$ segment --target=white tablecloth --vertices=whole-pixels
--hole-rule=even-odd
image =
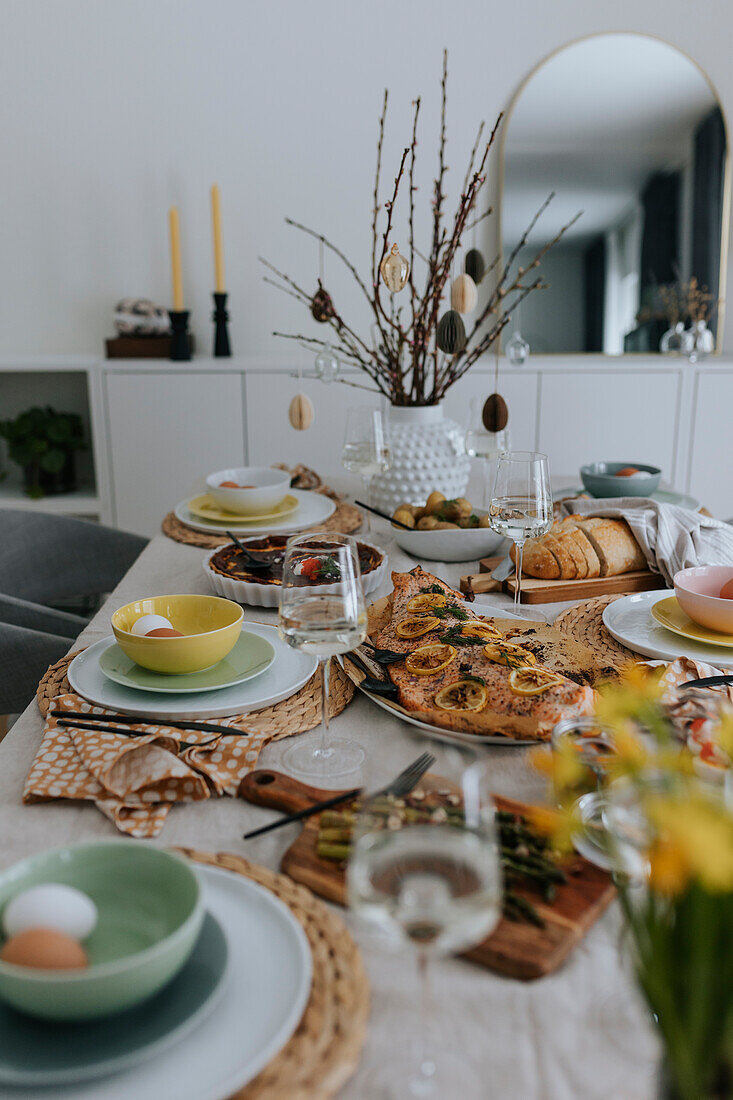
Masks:
[[[499,977],[459,959],[442,960],[434,967],[434,992],[440,1011],[437,1028],[440,1040],[461,1052],[479,1071],[484,1085],[476,1100],[650,1100],[654,1095],[655,1044],[618,953],[619,914],[614,904],[556,975],[528,984]],[[23,782],[41,738],[42,720],[33,702],[0,746],[0,866],[47,847],[116,835],[113,825],[92,806],[60,803],[22,806]],[[404,954],[396,957],[361,939],[372,985],[372,1017],[360,1070],[340,1093],[344,1100],[377,1100],[371,1081],[374,1070],[415,1033],[417,988],[412,962]],[[273,814],[237,800],[224,799],[173,808],[158,843],[237,853],[276,869],[283,852],[297,834],[295,826],[245,844],[243,831],[266,822]],[[84,633],[79,644],[88,644],[108,634],[111,611],[134,598],[155,594],[209,591],[201,563],[205,552],[158,536],[153,540]],[[372,783],[392,776],[427,746],[422,734],[375,708],[365,697],[357,697],[333,723],[334,733],[359,739],[369,753]],[[510,746],[484,749],[493,767],[496,793],[532,800],[544,798],[544,783],[526,764],[526,750]],[[392,568],[405,569],[416,564],[396,547],[380,520],[371,535],[388,551]],[[472,566],[422,563],[453,584]],[[276,767],[286,741],[265,749],[260,764]],[[261,609],[248,609],[249,618],[274,622],[275,614]],[[197,1100],[181,1081],[175,1083],[176,1100]],[[479,601],[509,606],[508,597],[479,597]],[[441,745],[430,743],[440,761]],[[549,619],[559,609],[547,606]],[[475,1100],[471,1096],[445,1100]]]

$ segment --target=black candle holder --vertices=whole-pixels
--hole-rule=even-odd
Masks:
[[[188,325],[190,311],[186,310],[177,311],[169,310],[169,316],[171,327],[170,360],[186,361],[191,359],[191,352]]]
[[[213,296],[215,305],[212,317],[215,323],[214,344],[214,349],[213,353],[215,357],[231,357],[231,351],[227,324],[229,315],[226,309],[227,292],[214,292]]]

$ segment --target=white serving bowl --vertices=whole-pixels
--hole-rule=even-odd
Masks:
[[[478,528],[430,530],[407,530],[392,525],[390,531],[398,546],[415,558],[431,561],[460,562],[477,561],[498,551],[504,540],[502,536],[488,528]]]
[[[204,571],[210,583],[217,594],[240,604],[273,608],[278,608],[280,601],[281,585],[240,580],[222,575],[211,568],[209,564],[211,559],[222,547],[209,551],[203,561]],[[377,590],[386,578],[388,569],[388,558],[380,548],[359,538],[357,541],[374,549],[383,557],[377,568],[362,576],[362,587],[365,595]],[[329,585],[308,586],[308,593],[326,593],[335,586]],[[251,539],[239,539],[245,547],[249,541],[261,541],[261,536]]]
[[[210,495],[224,509],[238,515],[249,515],[254,516],[272,511],[283,501],[290,487],[290,472],[262,467],[252,466],[220,470],[206,477],[206,484]],[[252,488],[221,488],[222,481],[233,481],[240,485],[252,486]]]

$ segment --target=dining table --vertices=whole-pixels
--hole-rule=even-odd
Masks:
[[[646,1012],[633,983],[618,903],[614,901],[555,973],[529,983],[504,977],[456,956],[440,959],[433,967],[432,989],[435,1006],[432,1043],[439,1058],[440,1047],[448,1047],[472,1064],[483,1085],[479,1098],[499,1097],[503,1100],[653,1100],[660,1052]],[[115,826],[90,803],[56,801],[25,806],[21,800],[24,783],[42,737],[43,720],[33,700],[0,745],[0,865],[4,867],[41,849],[116,836]],[[391,953],[346,912],[345,918],[362,949],[371,985],[371,1016],[359,1068],[338,1094],[344,1100],[377,1100],[373,1075],[418,1036],[419,996],[415,962],[407,952]],[[145,842],[235,854],[277,870],[283,854],[297,835],[299,825],[291,825],[245,842],[242,834],[275,819],[276,813],[238,799],[222,798],[174,806],[158,839]],[[146,595],[211,592],[202,564],[206,551],[156,535],[71,648],[78,649],[111,634],[110,617],[123,604]],[[332,733],[358,740],[367,751],[368,785],[378,788],[428,747],[436,755],[435,773],[454,749],[386,712],[358,692],[344,711],[332,720]],[[548,802],[547,780],[532,767],[529,749],[509,743],[477,749],[490,766],[493,793],[530,802]],[[373,518],[370,539],[387,553],[391,570],[407,571],[418,562],[397,547],[388,524]],[[476,570],[475,563],[422,562],[418,563],[457,587],[460,575]],[[480,614],[511,609],[510,597],[494,593],[477,597],[475,608]],[[264,747],[258,766],[278,769],[289,738]],[[276,623],[277,611],[246,606],[245,621]],[[176,1100],[196,1100],[183,1081],[176,1084]],[[550,622],[565,604],[539,607]],[[389,576],[385,585],[368,599],[390,592]],[[60,1088],[54,1098],[74,1095]],[[298,736],[318,738],[318,729]]]

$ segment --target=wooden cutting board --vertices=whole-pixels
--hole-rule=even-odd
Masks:
[[[607,594],[630,593],[661,589],[667,587],[664,578],[646,569],[615,576],[570,580],[544,580],[523,576],[521,587],[521,602],[528,604],[543,603],[586,599]],[[479,566],[481,573],[489,573],[504,559],[500,557],[480,559]],[[513,576],[503,583],[502,590],[514,595],[517,579]],[[481,591],[480,582],[473,588],[476,593]]]
[[[567,861],[568,883],[558,886],[556,898],[552,905],[546,903],[532,890],[523,891],[547,923],[543,928],[502,918],[492,935],[465,956],[492,970],[513,978],[531,980],[545,976],[556,970],[616,895],[610,876],[579,856],[574,854]],[[346,905],[346,876],[341,864],[319,858],[316,853],[318,816],[304,820],[302,831],[286,851],[281,862],[281,870],[319,896],[340,905]],[[248,773],[240,785],[239,795],[249,802],[292,813],[339,792],[314,789],[282,773],[260,769]],[[526,804],[496,797],[497,808],[517,813],[526,813]],[[445,781],[429,774],[418,785],[426,789],[437,784],[445,787]]]

